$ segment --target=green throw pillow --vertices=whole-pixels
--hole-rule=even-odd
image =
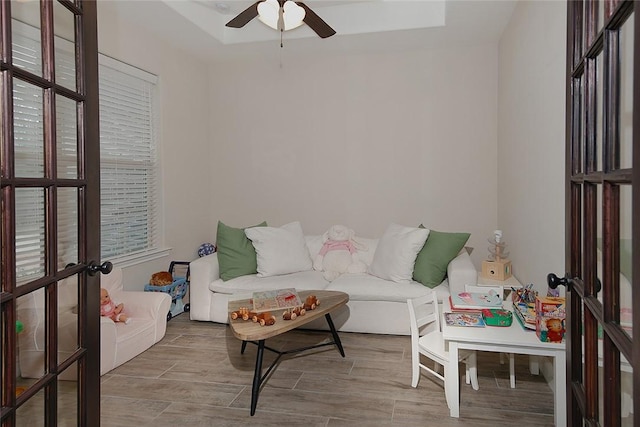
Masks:
[[[418,254],[414,266],[413,279],[430,288],[438,286],[445,279],[448,264],[455,258],[466,243],[470,236],[470,233],[457,233],[439,232],[431,229],[428,237],[422,249]]]
[[[257,273],[257,267],[256,252],[252,243],[246,236],[244,232],[244,228],[236,228],[230,227],[219,221],[217,229],[217,250],[220,273],[220,277],[225,281],[241,276]],[[263,222],[255,226],[267,226],[267,222]]]

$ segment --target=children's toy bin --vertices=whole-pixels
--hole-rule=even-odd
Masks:
[[[143,291],[156,292],[163,292],[167,293],[171,296],[172,300],[171,308],[167,315],[167,322],[175,316],[184,312],[187,312],[191,309],[189,303],[184,304],[183,298],[186,294],[189,282],[189,262],[181,261],[172,261],[168,271],[172,274],[174,281],[170,284],[162,286],[157,286],[146,284]]]

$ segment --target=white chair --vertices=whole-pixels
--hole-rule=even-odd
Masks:
[[[164,337],[166,331],[167,317],[171,304],[171,298],[167,293],[132,291],[125,291],[123,287],[123,271],[116,266],[111,273],[100,277],[100,286],[107,289],[114,301],[125,303],[125,310],[131,319],[130,324],[116,323],[106,317],[100,317],[101,359],[100,374],[103,375],[131,359],[147,349]],[[40,378],[44,373],[45,334],[44,291],[40,289],[19,299],[17,306],[18,319],[24,323],[24,330],[18,335],[19,347],[20,376],[24,378]],[[59,287],[58,312],[59,355],[57,360],[63,361],[77,350],[77,296],[78,292],[75,277],[60,282]],[[60,379],[67,380],[76,380],[77,369],[67,369],[61,374]]]
[[[431,292],[427,295],[407,300],[410,320],[412,355],[412,387],[417,387],[420,377],[420,367],[445,382],[445,395],[448,406],[450,398],[446,381],[458,381],[458,378],[446,379],[446,374],[448,370],[449,356],[441,330],[437,296],[435,292]],[[467,384],[471,383],[474,390],[479,390],[477,376],[476,355],[475,351],[460,351],[460,361],[466,362],[466,371],[465,380]],[[433,370],[420,362],[420,355],[424,355],[436,363]],[[439,374],[437,365],[442,365],[445,374]]]
[[[472,292],[485,293],[493,291],[501,298],[499,299],[504,299],[504,288],[501,286],[494,286],[496,287],[487,286],[465,285],[465,292]],[[508,354],[509,359],[510,381],[510,387],[514,389],[516,385],[515,376],[515,356],[512,352]],[[505,353],[500,353],[500,364],[504,363],[503,357]]]

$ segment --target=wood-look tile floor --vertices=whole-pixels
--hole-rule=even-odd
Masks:
[[[192,321],[186,312],[168,322],[166,336],[150,349],[102,377],[101,394],[102,426],[284,426],[488,426],[553,426],[553,393],[543,377],[529,374],[527,356],[516,356],[516,389],[509,388],[508,364],[500,365],[497,353],[478,353],[479,392],[461,381],[461,413],[459,419],[449,417],[442,383],[428,375],[423,375],[417,388],[411,388],[411,368],[410,337],[347,333],[339,334],[347,356],[343,359],[332,345],[281,360],[261,391],[255,415],[251,418],[249,411],[256,346],[248,345],[244,355],[240,354],[241,342],[232,335],[227,325]],[[277,349],[296,348],[327,340],[327,333],[295,330],[267,341],[267,345]],[[272,352],[265,351],[265,365],[276,357]]]

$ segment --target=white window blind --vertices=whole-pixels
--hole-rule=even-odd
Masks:
[[[158,194],[158,161],[157,157],[154,107],[157,78],[150,74],[101,55],[99,68],[100,86],[101,193],[101,244],[103,260],[142,253],[159,248],[160,240]]]
[[[99,55],[100,136],[101,166],[101,244],[102,258],[117,262],[159,253],[161,240],[156,122],[156,76],[103,55]],[[44,173],[43,119],[42,90],[16,78],[13,87],[16,175],[20,177],[42,177]],[[45,234],[42,190],[23,189],[17,192],[17,214],[16,218],[18,277],[25,281],[44,274],[44,258]],[[59,178],[77,178],[76,110],[74,101],[58,95],[56,102],[58,173]],[[59,259],[59,265],[77,261],[77,192],[63,189],[59,192],[58,209],[59,253],[68,259]],[[16,64],[39,75],[41,64],[40,34],[38,29],[13,20],[12,47]],[[55,37],[56,76],[66,84],[75,80],[74,49],[72,43]]]

